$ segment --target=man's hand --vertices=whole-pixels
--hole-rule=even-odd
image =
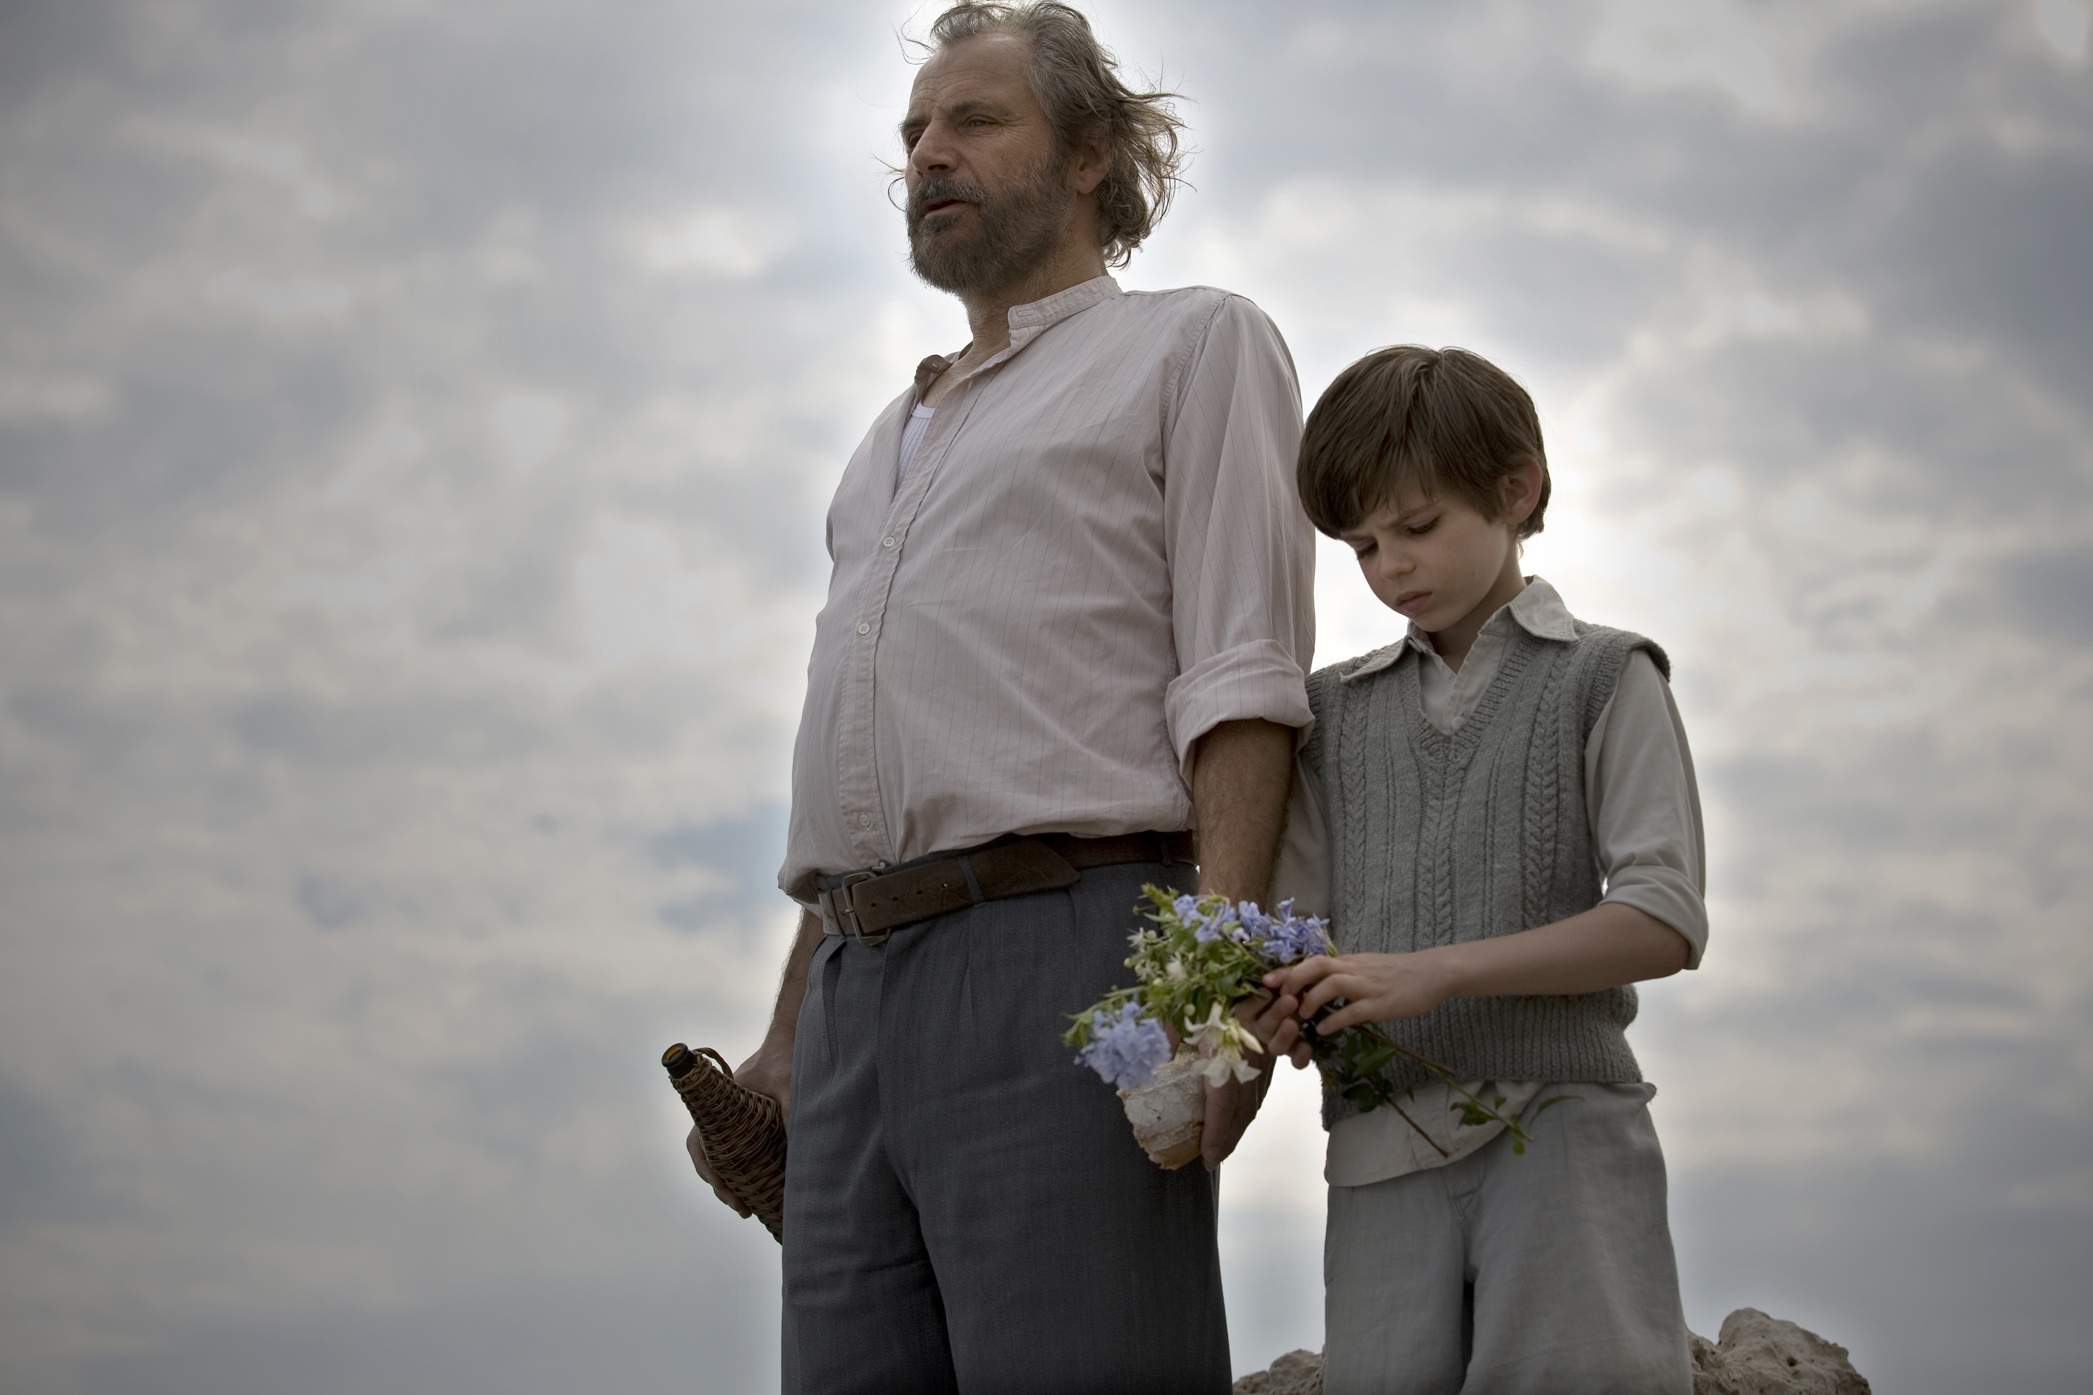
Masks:
[[[1300,1035],[1297,1001],[1288,994],[1246,999],[1236,1005],[1234,1015],[1267,1049],[1267,1053],[1251,1057],[1260,1074],[1249,1083],[1230,1079],[1220,1086],[1208,1086],[1202,1136],[1201,1159],[1210,1171],[1232,1153],[1258,1111],[1271,1080],[1270,1070],[1276,1056],[1290,1054],[1298,1067],[1307,1063],[1309,1047]]]
[[[789,1121],[791,1093],[791,1049],[789,1045],[780,1047],[767,1043],[734,1070],[734,1080],[749,1089],[777,1100],[781,1108],[781,1118]],[[687,1137],[687,1150],[698,1175],[710,1185],[720,1200],[744,1218],[751,1214],[750,1210],[710,1169],[704,1157],[701,1132],[694,1123]]]
[[[803,908],[795,941],[788,956],[771,1023],[760,1048],[735,1070],[735,1079],[742,1085],[778,1101],[784,1119],[789,1121],[792,1086],[792,1056],[799,1012],[805,996],[807,968],[823,935],[822,921],[812,910]],[[685,1145],[697,1172],[714,1190],[721,1200],[743,1217],[751,1214],[748,1207],[718,1180],[704,1161],[701,1132],[693,1125]]]
[[[1346,999],[1346,1005],[1318,1024],[1319,1032],[1332,1033],[1366,1022],[1426,1015],[1451,996],[1451,984],[1440,959],[1425,951],[1408,954],[1361,953],[1339,956],[1316,956],[1266,975],[1263,982],[1279,994],[1299,1000],[1299,1016],[1308,1020],[1337,998]]]

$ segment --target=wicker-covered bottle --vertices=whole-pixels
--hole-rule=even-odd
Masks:
[[[663,1052],[662,1063],[698,1127],[704,1158],[722,1184],[745,1204],[781,1244],[787,1134],[778,1101],[736,1083],[726,1062],[715,1050],[700,1047],[696,1052],[678,1042]]]

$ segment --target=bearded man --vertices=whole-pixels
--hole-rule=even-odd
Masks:
[[[781,887],[805,907],[768,1036],[737,1077],[787,1104],[790,1144],[784,1223],[784,1388],[812,1392],[1226,1391],[1231,1381],[1215,1239],[1215,1169],[1254,1114],[1264,1081],[1210,1092],[1202,1169],[1160,1170],[1141,1154],[1113,1095],[1059,1043],[1071,1015],[1119,983],[1144,882],[1261,900],[1267,888],[1299,735],[1308,723],[1313,536],[1291,484],[1302,416],[1284,342],[1251,302],[1207,287],[1129,295],[1110,277],[1154,227],[1177,180],[1179,124],[1160,94],[1130,91],[1080,14],[1063,4],[966,4],[938,18],[901,127],[909,245],[915,273],[965,305],[972,339],[956,356],[928,356],[849,460],[826,520],[833,579],[815,629]],[[1283,998],[1252,1025],[1270,1042],[1295,1005]]]

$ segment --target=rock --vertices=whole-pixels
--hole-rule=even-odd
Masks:
[[[1322,1358],[1320,1353],[1296,1349],[1282,1356],[1268,1370],[1241,1377],[1233,1386],[1234,1395],[1320,1395],[1322,1387]]]
[[[1796,1325],[1749,1307],[1732,1312],[1722,1323],[1717,1343],[1689,1333],[1694,1378],[1693,1395],[1871,1395],[1870,1383],[1850,1366],[1846,1349]],[[1322,1355],[1298,1349],[1283,1356],[1268,1370],[1247,1375],[1234,1382],[1233,1395],[1321,1395]]]
[[[1732,1312],[1721,1324],[1719,1342],[1712,1344],[1697,1336],[1691,1337],[1695,1371],[1694,1395],[1870,1395],[1870,1383],[1850,1365],[1847,1349],[1791,1322],[1774,1318],[1756,1309],[1744,1308]]]

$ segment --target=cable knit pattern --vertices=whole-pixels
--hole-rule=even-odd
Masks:
[[[1352,681],[1344,677],[1378,657],[1372,654],[1314,673],[1307,686],[1317,725],[1305,749],[1328,794],[1334,900],[1333,931],[1343,951],[1402,952],[1523,931],[1592,908],[1603,894],[1585,807],[1585,739],[1612,694],[1628,655],[1642,648],[1669,677],[1669,661],[1656,643],[1630,632],[1577,622],[1574,644],[1516,632],[1501,667],[1469,716],[1450,737],[1424,719],[1417,662],[1405,660]],[[1642,1078],[1623,1031],[1637,1013],[1636,993],[1625,987],[1576,996],[1505,996],[1453,999],[1426,1017],[1384,1023],[1397,1041],[1449,1066],[1459,1079],[1631,1082]],[[1399,1090],[1425,1083],[1424,1072],[1399,1059],[1388,1077]],[[1326,1091],[1325,1126],[1356,1109]]]

